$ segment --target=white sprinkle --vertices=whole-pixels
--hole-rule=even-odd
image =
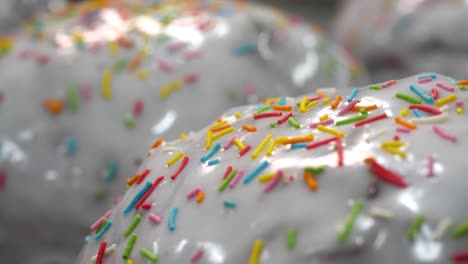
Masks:
[[[156,256],[157,254],[158,256],[159,248],[157,241],[154,241],[153,244],[153,252]]]
[[[452,220],[448,217],[444,217],[440,222],[433,234],[432,237],[434,240],[438,240],[442,239],[445,234],[449,228],[452,224]]]
[[[448,120],[448,113],[446,112],[443,113],[435,116],[418,118],[409,120],[411,122],[415,124],[429,124],[440,123],[444,122]]]
[[[376,139],[385,133],[388,130],[385,128],[383,128],[379,130],[373,134],[368,136],[368,138],[366,140],[367,143],[369,143],[374,140]]]
[[[444,105],[438,109],[443,112],[447,112],[447,111],[449,107],[448,105]]]
[[[115,251],[117,245],[116,244],[112,244],[112,245],[106,248],[104,254],[106,256],[110,254]],[[94,255],[91,259],[91,262],[95,262],[97,258],[97,254],[95,257]]]
[[[372,207],[370,211],[370,214],[372,217],[379,218],[387,220],[392,219],[394,215],[393,216],[393,212],[389,210],[376,207]]]
[[[180,148],[172,147],[167,147],[163,148],[163,151],[166,152],[176,152],[180,151]]]

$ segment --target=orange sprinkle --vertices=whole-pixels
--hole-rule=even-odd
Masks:
[[[158,147],[163,143],[163,139],[162,138],[158,138],[153,144],[151,148],[152,149],[154,149]]]
[[[134,71],[139,67],[142,62],[143,57],[141,56],[135,56],[130,62],[128,66],[128,70],[130,71]]]
[[[43,103],[44,105],[44,106],[49,113],[53,115],[58,115],[62,112],[64,103],[63,104],[63,100],[59,99],[45,99]]]
[[[275,105],[277,104],[273,105],[273,109],[279,111],[290,111],[292,110],[292,106],[290,105]]]
[[[377,105],[373,104],[375,105],[363,106],[357,106],[357,105],[352,108],[352,111],[356,112],[360,112],[360,109],[363,108],[367,111],[371,111],[376,109],[378,108]]]
[[[458,85],[468,85],[468,80],[462,80],[456,83]]]
[[[374,157],[370,156],[371,157],[366,157],[368,158],[364,159],[364,163],[366,164],[370,164],[374,162],[375,161]]]
[[[138,179],[141,175],[141,173],[136,173],[133,177],[129,178],[126,179],[127,185],[132,186]]]
[[[309,172],[304,172],[304,173],[303,177],[305,182],[311,191],[316,191],[318,189],[318,185],[312,174]]]
[[[320,97],[325,97],[326,95],[326,93],[324,91],[320,90],[317,92],[317,96]]]
[[[416,129],[416,125],[408,121],[406,121],[400,118],[401,117],[396,117],[395,120],[396,123],[406,127],[413,130]]]
[[[300,143],[309,142],[314,140],[314,138],[313,134],[311,134],[304,136],[300,136],[289,138],[281,142],[284,145],[289,144],[293,144]]]
[[[118,45],[124,48],[130,49],[134,47],[134,45],[133,41],[127,38],[121,37],[117,39],[117,43],[120,44]]]
[[[203,202],[205,197],[205,193],[202,191],[201,190],[198,194],[196,201],[198,204],[199,202],[199,204]]]
[[[251,126],[247,124],[244,124],[242,127],[243,129],[249,132],[256,132],[257,130],[257,129],[255,126]]]
[[[223,120],[220,116],[217,120],[217,123],[219,123],[223,122]]]
[[[338,95],[339,96],[336,96],[331,105],[332,109],[336,109],[340,103],[342,99],[342,97]]]
[[[208,129],[213,132],[218,132],[228,128],[232,126],[230,124],[226,124],[224,125],[219,126],[212,128]]]

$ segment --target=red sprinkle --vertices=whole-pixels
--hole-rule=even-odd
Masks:
[[[36,58],[36,62],[40,65],[44,65],[48,63],[49,61],[49,57],[45,55],[38,55]]]
[[[5,187],[6,183],[6,175],[7,175],[5,170],[1,169],[0,170],[0,189],[3,189]]]
[[[156,188],[165,178],[164,176],[159,176],[153,183],[149,190],[145,193],[135,206],[135,209],[137,209],[141,206],[143,205],[143,204],[146,200],[152,193]]]
[[[144,179],[150,172],[150,170],[146,169],[143,173],[142,172],[140,176],[137,180],[136,183],[137,185],[141,183]]]
[[[187,156],[185,156],[180,166],[179,167],[174,173],[171,177],[172,180],[175,180],[179,174],[180,174],[187,164],[189,160],[189,157]]]
[[[194,74],[189,74],[184,77],[184,79],[185,83],[189,84],[193,84],[197,82],[199,79],[198,75]]]
[[[367,124],[380,120],[387,118],[388,118],[387,114],[385,113],[378,115],[355,123],[354,127],[359,127],[364,125]]]
[[[151,209],[152,208],[152,204],[148,203],[145,203],[141,205],[142,209],[147,210]]]
[[[293,116],[293,115],[291,112],[289,113],[288,114],[277,121],[277,124],[281,124],[287,121],[288,119],[289,118]]]
[[[458,252],[453,255],[452,254],[451,260],[456,263],[468,262],[468,251],[460,251],[462,252]]]
[[[343,147],[341,139],[337,138],[336,141],[337,142],[336,147],[338,158],[338,166],[341,167],[344,165],[344,154]]]
[[[396,134],[393,138],[394,141],[400,141],[400,137],[397,135]]]
[[[438,99],[439,97],[439,93],[437,89],[436,88],[432,88],[431,90],[431,94],[433,98],[434,99]]]
[[[429,113],[436,115],[442,114],[442,112],[438,109],[434,107],[428,105],[412,104],[409,107],[409,109],[416,109]]]
[[[334,141],[336,141],[340,139],[337,137],[333,137],[331,138],[330,138],[313,143],[307,145],[306,149],[309,150],[325,145]]]
[[[134,105],[133,112],[134,116],[136,117],[140,116],[143,111],[144,107],[144,103],[142,99],[137,99]]]
[[[279,112],[266,112],[258,114],[255,114],[253,117],[255,120],[258,119],[270,117],[275,117],[282,116],[283,113],[278,111]]]
[[[399,187],[401,188],[405,188],[407,187],[407,183],[405,181],[400,175],[385,168],[379,164],[374,160],[372,160],[371,163],[371,169],[370,167],[371,172],[375,174],[376,176],[382,180]]]
[[[228,166],[225,173],[223,177],[223,179],[226,179],[228,175],[232,172],[233,167],[232,166]]]
[[[241,157],[247,153],[251,148],[251,147],[252,146],[248,145],[243,149],[239,152],[239,153]]]
[[[105,251],[107,244],[107,242],[103,241],[105,242],[101,242],[98,252],[96,260],[96,264],[102,264],[102,263],[104,256]]]
[[[316,101],[321,99],[322,98],[324,97],[322,96],[318,96],[316,97],[310,98],[309,101],[310,102]]]

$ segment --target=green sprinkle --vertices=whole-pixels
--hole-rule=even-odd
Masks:
[[[287,232],[287,245],[288,249],[292,250],[295,249],[296,245],[296,241],[297,233],[296,229],[292,227],[290,227]]]
[[[346,242],[350,234],[355,221],[359,214],[362,208],[362,203],[360,200],[356,200],[353,204],[353,206],[351,212],[348,216],[344,225],[338,236],[338,241],[342,243]]]
[[[140,251],[141,255],[152,262],[152,263],[156,263],[158,260],[157,256],[151,252],[147,249],[145,248],[141,248]]]
[[[270,122],[270,128],[276,128],[277,127],[277,123],[276,122],[272,122],[271,124]]]
[[[288,117],[288,123],[293,127],[297,129],[301,127],[294,117],[290,117],[289,119]]]
[[[232,90],[228,91],[228,97],[230,101],[238,101],[240,98],[240,94],[235,90]]]
[[[336,122],[335,126],[340,126],[349,124],[353,123],[366,119],[368,114],[366,110],[363,108],[361,108],[360,111],[361,111],[361,115],[352,117]]]
[[[221,192],[225,190],[225,189],[232,180],[237,173],[237,170],[233,169],[235,170],[232,170],[228,176],[221,184],[218,189],[219,192]]]
[[[326,168],[326,166],[320,166],[318,167],[306,167],[304,168],[304,172],[312,173],[313,175],[317,175],[322,173],[325,172]]]
[[[468,91],[468,88],[463,85],[460,85],[459,88],[461,91]]]
[[[407,232],[407,236],[409,240],[413,241],[414,240],[416,235],[420,230],[425,220],[424,216],[422,215],[417,215],[414,219],[412,223]]]
[[[141,215],[137,213],[127,229],[124,233],[124,237],[128,237],[133,231],[136,227],[140,221],[141,219]]]
[[[125,260],[127,260],[129,257],[133,249],[135,243],[138,237],[137,235],[133,233],[129,238],[123,252],[122,257]]]
[[[459,225],[454,229],[452,233],[455,238],[459,238],[464,236],[467,235],[468,235],[468,222],[465,222]]]
[[[224,206],[230,208],[234,208],[238,205],[237,204],[235,201],[231,200],[225,200],[224,202]]]
[[[369,89],[376,90],[381,90],[382,89],[381,85],[377,84],[373,84],[375,85],[371,85],[370,84]]]
[[[73,84],[69,84],[67,90],[67,96],[69,105],[72,111],[75,112],[78,110],[80,103],[79,95],[77,87]]]
[[[415,97],[404,93],[396,93],[396,98],[398,98],[406,101],[410,103],[417,104],[421,104],[421,99]]]
[[[127,128],[134,128],[136,125],[136,121],[135,119],[131,114],[127,113],[124,117],[124,123]]]
[[[127,59],[123,58],[120,59],[114,64],[113,71],[117,73],[121,72],[126,66],[128,62]]]
[[[105,197],[107,193],[105,189],[104,188],[100,188],[96,190],[95,194],[95,198],[99,200],[104,198]]]
[[[99,233],[106,224],[107,224],[108,220],[109,219],[105,218],[104,219],[100,226],[96,229],[96,233]]]
[[[262,107],[258,109],[254,112],[254,114],[258,114],[266,111],[271,109],[272,107],[269,105]]]

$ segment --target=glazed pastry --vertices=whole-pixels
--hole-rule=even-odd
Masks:
[[[91,233],[76,263],[302,263],[444,263],[468,261],[468,215],[463,204],[467,179],[463,174],[465,166],[463,154],[467,132],[464,104],[468,98],[466,85],[468,80],[458,81],[439,74],[423,73],[400,80],[391,80],[338,93],[330,89],[302,97],[281,99],[271,104],[247,106],[231,110],[208,127],[185,139],[161,144],[158,148],[152,149],[135,176],[127,180],[131,186],[119,202],[93,225],[102,227],[99,231]]]
[[[133,174],[156,137],[171,140],[203,127],[229,107],[262,101],[267,96],[304,93],[326,83],[341,87],[347,86],[351,80],[351,70],[358,66],[347,54],[316,30],[273,9],[247,4],[218,1],[201,3],[181,1],[152,7],[131,6],[121,3],[110,6],[100,6],[104,0],[70,6],[58,13],[41,16],[36,20],[25,25],[22,32],[0,41],[2,54],[0,84],[0,141],[1,145],[0,166],[2,187],[0,191],[0,253],[4,261],[11,263],[69,263],[76,257],[79,241],[88,231],[87,224],[98,216],[103,209],[109,207],[123,190],[125,178]]]
[[[439,72],[459,78],[466,76],[468,67],[466,56],[468,36],[465,25],[468,21],[465,15],[467,8],[467,1],[455,0],[427,0],[417,1],[395,0],[352,0],[347,2],[340,13],[336,27],[337,38],[356,52],[368,62],[377,73],[385,74],[390,65],[394,71],[410,72],[415,73],[422,70]]]

